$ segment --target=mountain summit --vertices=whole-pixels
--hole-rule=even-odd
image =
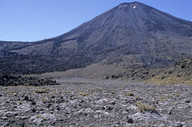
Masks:
[[[48,71],[60,70],[64,70],[72,68],[83,67],[89,64],[101,62],[109,64],[118,63],[127,67],[139,67],[143,66],[154,67],[166,66],[172,63],[188,57],[192,57],[192,22],[186,21],[175,17],[146,5],[138,2],[134,2],[132,3],[123,3],[104,13],[85,23],[63,35],[53,38],[41,41],[28,43],[8,42],[0,42],[0,56],[8,58],[1,58],[4,60],[14,56],[14,58],[24,56],[31,60],[34,57],[40,61],[50,61],[52,67],[54,64],[54,68]],[[38,70],[38,66],[34,67]]]

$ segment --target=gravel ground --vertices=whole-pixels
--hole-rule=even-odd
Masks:
[[[16,127],[36,127],[34,126],[50,127],[54,126],[59,127],[128,127],[147,127],[151,126],[158,127],[192,127],[192,86],[178,85],[151,85],[140,83],[136,83],[114,80],[107,80],[76,78],[69,78],[67,79],[57,79],[57,81],[61,83],[61,85],[51,86],[18,86],[0,87],[0,126],[3,127],[7,126]]]

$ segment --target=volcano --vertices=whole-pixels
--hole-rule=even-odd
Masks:
[[[52,38],[35,42],[8,42],[0,41],[0,71],[5,73],[9,72],[14,73],[39,73],[51,71],[61,71],[76,68],[85,67],[90,64],[97,63],[110,64],[117,63],[130,68],[137,68],[145,66],[150,67],[160,67],[167,66],[182,59],[188,58],[192,58],[192,22],[177,18],[147,5],[137,2],[130,3],[123,3],[104,13],[68,32],[62,35]]]

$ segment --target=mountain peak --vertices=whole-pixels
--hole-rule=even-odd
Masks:
[[[47,65],[44,63],[55,64],[55,69],[51,64],[50,68],[54,70],[61,70],[82,67],[92,63],[102,62],[107,63],[120,63],[126,67],[131,67],[150,66],[152,67],[169,65],[173,62],[183,59],[192,57],[192,35],[191,33],[192,23],[172,16],[147,5],[137,2],[133,2],[131,3],[123,3],[98,16],[74,29],[69,32],[57,37],[51,39],[40,41],[36,43],[23,43],[19,44],[13,43],[6,44],[4,43],[0,43],[0,57],[4,57],[18,55],[39,56],[51,56],[50,60],[57,61],[55,62],[45,62],[42,64],[46,67],[43,69],[47,69]],[[8,69],[2,68],[6,71]],[[44,57],[41,58],[45,61]],[[58,59],[59,66],[57,63]]]
[[[122,5],[131,5],[138,4],[142,4],[142,3],[135,1],[133,2],[126,2],[119,4]]]
[[[152,9],[153,8],[149,6],[138,2],[133,2],[129,3],[123,3],[115,7],[116,11],[125,12],[136,12],[134,11],[138,12],[137,11],[141,12],[142,11],[146,11],[147,9],[147,11]]]
[[[135,2],[125,3],[120,4],[118,7],[121,8],[126,8],[128,7],[133,8],[137,8],[135,7],[143,5],[145,5],[136,1]]]

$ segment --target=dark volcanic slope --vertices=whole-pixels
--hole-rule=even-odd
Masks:
[[[23,44],[18,43],[19,46],[15,46],[15,43],[11,44],[8,44],[0,42],[1,56],[6,56],[1,53],[8,54],[13,54],[34,56],[38,55],[45,56],[50,56],[59,57],[61,62],[69,65],[66,69],[77,67],[82,58],[85,62],[87,59],[88,63],[81,64],[82,66],[103,60],[107,61],[107,63],[120,62],[127,66],[162,66],[170,64],[173,62],[183,59],[187,57],[192,57],[192,22],[187,21],[177,18],[148,6],[137,2],[131,3],[125,3],[118,6],[104,13],[89,21],[74,29],[67,33],[57,37],[33,43],[21,43]],[[74,65],[75,66],[70,66],[72,60]],[[6,49],[4,45],[7,45]]]

